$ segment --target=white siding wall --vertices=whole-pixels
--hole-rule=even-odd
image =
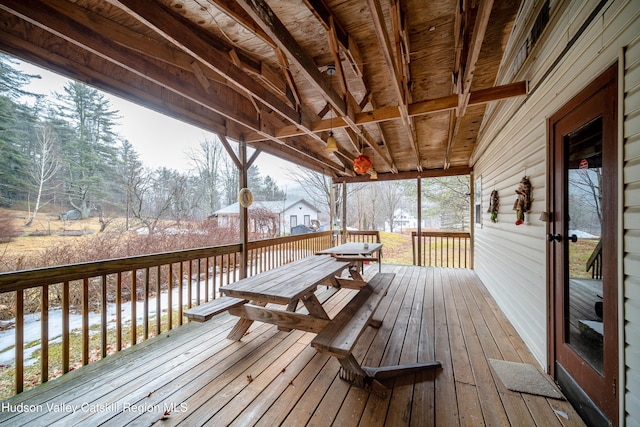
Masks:
[[[504,69],[497,84],[526,79],[534,91],[526,100],[514,99],[490,107],[488,118],[483,125],[473,161],[475,178],[482,178],[483,227],[475,229],[475,270],[543,367],[547,365],[546,244],[545,240],[546,224],[538,219],[546,207],[546,154],[547,140],[546,119],[619,58],[623,48],[628,46],[629,66],[628,88],[625,101],[626,175],[633,169],[634,183],[627,182],[627,208],[626,223],[633,216],[634,229],[626,232],[625,246],[626,252],[625,263],[626,314],[627,346],[624,356],[627,363],[627,382],[626,407],[629,414],[627,421],[640,419],[640,239],[640,69],[637,37],[640,32],[640,0],[613,0],[606,5],[550,74],[542,78],[597,4],[597,1],[552,1],[551,22],[528,60],[516,76],[511,70]],[[512,209],[519,180],[526,174],[530,177],[533,188],[533,202],[529,225],[515,226],[515,213]],[[486,211],[492,189],[498,190],[500,197],[498,223],[492,224]],[[527,17],[519,17],[514,31],[530,30],[524,23]],[[512,49],[519,49],[519,42],[513,44]]]
[[[623,87],[624,99],[623,107],[624,169],[624,271],[624,312],[625,326],[624,349],[626,368],[626,399],[627,425],[640,425],[640,37],[634,40],[625,50]]]

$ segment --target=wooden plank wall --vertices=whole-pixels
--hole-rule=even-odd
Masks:
[[[638,425],[640,421],[640,37],[636,37],[625,49],[623,87],[624,95],[623,112],[624,170],[624,274],[624,319],[625,323],[624,338],[624,347],[626,377],[625,382],[625,416],[627,425]]]
[[[640,128],[638,70],[639,1],[635,0],[611,0],[562,57],[561,53],[599,2],[569,1],[551,1],[549,24],[526,61],[516,70],[508,64],[500,73],[496,85],[522,79],[530,81],[530,96],[495,103],[489,107],[472,160],[476,180],[480,177],[482,185],[482,226],[475,225],[475,270],[542,366],[547,367],[546,225],[539,217],[546,207],[546,160],[547,140],[546,119],[612,64],[621,58],[621,52],[626,48],[629,65],[629,87],[624,100],[626,111],[624,127],[626,140],[625,177],[627,181],[633,169],[634,182],[625,182],[626,224],[633,218],[634,230],[626,230],[625,241],[625,286],[627,346],[625,352],[627,379],[626,401],[627,419],[640,419],[640,345],[632,346],[631,342],[640,343],[640,238]],[[513,206],[519,181],[525,174],[530,177],[533,188],[533,202],[529,225],[516,226]],[[505,57],[514,59],[525,38],[522,32],[529,32],[537,7],[524,8],[517,20],[514,33]],[[491,222],[487,211],[490,194],[495,188],[500,194],[500,207],[497,224]],[[629,160],[630,147],[634,153]]]

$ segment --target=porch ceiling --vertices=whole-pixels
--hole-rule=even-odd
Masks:
[[[238,139],[242,135],[251,146],[344,181],[354,177],[352,162],[361,151],[368,155],[381,179],[431,170],[464,170],[468,165],[488,102],[526,94],[525,82],[493,87],[520,1],[385,0],[157,0],[32,0],[0,0],[0,50],[219,134]],[[334,153],[327,153],[324,146],[332,130],[340,148]],[[332,66],[336,71],[332,76],[326,71]]]

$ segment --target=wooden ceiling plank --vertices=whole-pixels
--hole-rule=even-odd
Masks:
[[[208,0],[209,3],[213,5],[242,26],[253,33],[263,41],[274,49],[278,46],[274,42],[254,21],[235,1],[222,1]]]
[[[300,71],[304,74],[307,79],[342,116],[347,114],[346,102],[331,86],[327,80],[322,74],[314,62],[312,57],[304,51],[264,0],[239,0],[239,4],[254,20],[262,29],[288,56],[292,60],[300,67]],[[217,4],[220,0],[212,0]]]
[[[287,120],[300,126],[303,133],[318,141],[322,141],[321,137],[308,130],[307,120],[301,114],[280,100],[257,83],[231,60],[226,60],[226,52],[218,51],[219,55],[212,55],[211,50],[215,48],[205,40],[211,37],[205,37],[197,27],[191,26],[182,21],[175,16],[158,6],[150,8],[145,0],[108,0],[124,9],[175,45],[188,52],[206,66],[220,73],[236,85],[240,93],[248,94],[255,108],[259,109],[253,101],[254,97]],[[231,54],[235,51],[230,50]]]
[[[199,28],[188,24],[177,16],[155,2],[152,6],[147,0],[109,0],[110,2],[123,9],[173,44],[187,52],[203,64],[224,76],[244,93],[248,92],[267,106],[277,112],[284,118],[293,123],[301,123],[300,114],[295,110],[269,92],[230,60],[226,59],[228,52],[218,51],[219,55],[212,54],[215,49],[201,33]]]

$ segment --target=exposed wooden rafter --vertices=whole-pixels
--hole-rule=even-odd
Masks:
[[[344,99],[331,87],[309,55],[302,49],[293,37],[264,0],[239,0],[239,4],[254,20],[262,29],[277,45],[281,49],[287,54],[290,59],[295,61],[310,84],[314,86],[318,90],[325,96],[327,100],[340,115],[347,115],[346,103]],[[216,0],[216,3],[221,0]]]
[[[478,105],[518,96],[527,95],[528,85],[526,80],[514,83],[475,91],[470,94],[469,105]],[[458,105],[458,98],[456,94],[443,97],[410,104],[407,109],[410,117],[454,110]],[[382,108],[356,114],[355,120],[357,125],[388,121],[401,118],[401,108],[397,106]],[[312,123],[312,130],[317,132],[324,131],[334,128],[343,128],[348,126],[340,117],[329,120],[325,119]],[[296,126],[287,126],[275,131],[275,135],[279,138],[301,135],[301,131]],[[261,140],[260,135],[252,134],[247,136],[247,141],[254,141]]]
[[[497,80],[509,36],[519,9],[519,3],[490,0],[369,0],[355,3],[338,0],[305,0],[289,2],[280,0],[30,0],[0,0],[0,49],[37,64],[235,140],[243,139],[251,146],[336,178],[353,176],[352,160],[361,150],[369,154],[379,175],[387,176],[430,169],[457,168],[468,165],[486,113],[483,104],[526,94],[526,81],[491,88]],[[333,129],[340,149],[332,154],[325,150],[327,132]],[[331,79],[324,73],[331,64],[338,72]]]
[[[324,0],[303,0],[325,28],[328,34],[330,49],[342,89],[345,96],[350,97],[349,101],[353,101],[352,97],[344,80],[344,71],[340,57],[340,48],[346,56],[361,84],[369,92],[365,96],[363,102],[356,104],[350,102],[351,110],[356,114],[361,113],[372,97],[364,76],[363,66],[359,48],[342,26],[334,17]],[[348,137],[357,150],[357,136],[360,135],[364,142],[376,152],[391,171],[398,172],[384,139],[384,133],[380,124],[376,123],[383,141],[383,149],[379,146],[367,130],[363,127],[354,130],[352,125],[351,131],[347,132]],[[319,114],[322,118],[325,114]]]
[[[444,162],[444,167],[448,168],[450,164],[450,155],[455,139],[459,133],[460,123],[460,117],[464,116],[468,105],[471,92],[470,90],[476,66],[480,53],[489,21],[493,4],[493,0],[480,0],[473,30],[467,51],[467,57],[463,59],[462,54],[464,50],[460,47],[460,55],[456,59],[456,67],[458,80],[454,84],[454,89],[458,95],[458,106],[455,111],[455,115],[451,112],[447,146]],[[463,35],[467,32],[465,28],[461,28],[457,31]],[[460,36],[459,42],[464,43],[464,37]],[[463,19],[459,18],[456,21],[461,25]]]
[[[152,8],[147,0],[109,0],[114,4],[122,8],[172,43],[195,58],[203,64],[227,78],[230,83],[238,87],[242,92],[246,92],[293,123],[300,123],[301,119],[299,113],[274,96],[230,60],[226,59],[228,52],[218,51],[218,55],[212,55],[212,44],[206,41],[210,36],[203,35],[199,29],[182,21],[163,7],[154,3]]]
[[[422,171],[400,172],[396,174],[391,173],[377,174],[377,181],[397,180],[401,179],[405,180],[421,178],[429,178],[447,176],[454,176],[467,175],[473,170],[469,167],[453,167],[446,170],[442,169],[433,169]],[[369,175],[357,175],[359,176],[345,177],[347,176],[335,177],[333,180],[334,183],[352,183],[371,182],[371,179]]]
[[[392,81],[392,86],[395,92],[399,102],[398,109],[400,116],[405,127],[410,144],[414,152],[416,160],[416,167],[419,172],[423,169],[420,160],[420,152],[415,135],[415,128],[408,111],[408,102],[405,91],[403,87],[403,81],[402,70],[398,68],[397,64],[393,56],[391,45],[388,35],[382,10],[379,0],[367,0],[374,25],[377,38]]]

